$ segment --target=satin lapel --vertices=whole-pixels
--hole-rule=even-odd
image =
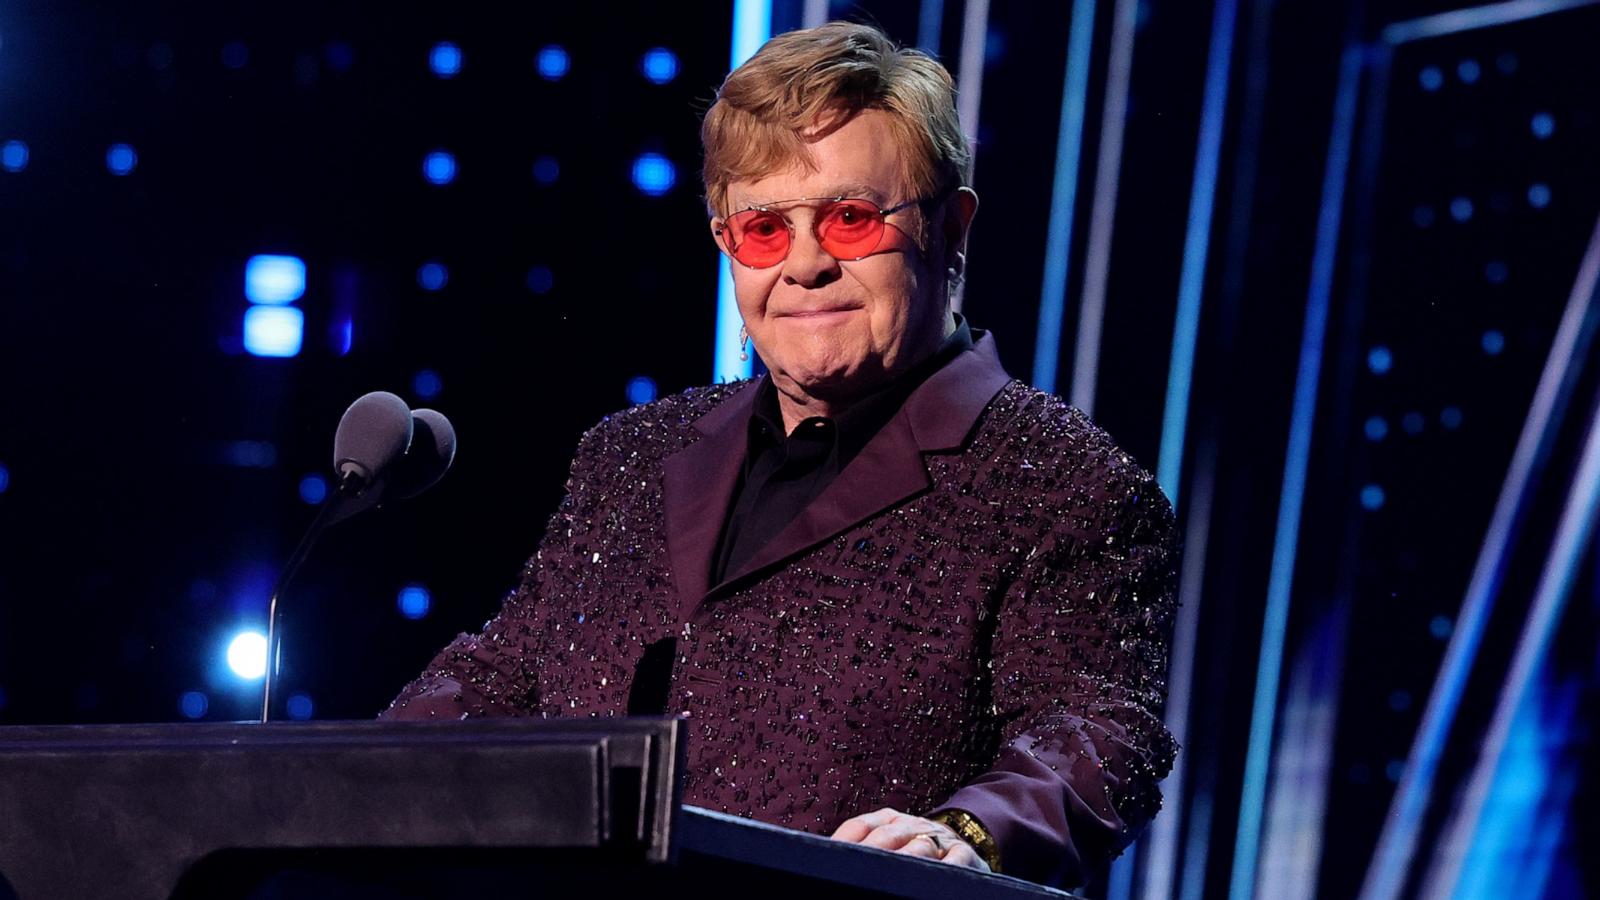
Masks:
[[[749,575],[810,548],[923,491],[932,484],[922,454],[961,449],[987,405],[1010,380],[1001,365],[992,335],[980,333],[973,348],[945,365],[912,393],[900,410],[814,501],[735,573],[706,591],[711,556],[725,516],[748,441],[747,423],[755,390],[747,390],[695,424],[717,433],[668,459],[669,543],[684,603],[683,616],[691,615],[704,598]],[[710,464],[729,471],[716,473],[702,505],[671,514],[671,478],[694,483],[690,474]],[[722,434],[728,425],[710,423],[712,417],[737,404],[739,409],[733,436]],[[716,438],[719,449],[701,451],[707,462],[678,459]],[[674,535],[674,526],[692,531],[690,535]],[[726,462],[713,462],[719,454]]]
[[[663,505],[668,549],[682,612],[686,617],[707,591],[711,561],[747,449],[749,415],[756,392],[753,384],[697,420],[693,426],[704,435],[696,442],[663,459]]]
[[[924,490],[931,483],[906,412],[903,408],[866,445],[825,490],[739,569],[710,591],[715,593],[726,585],[826,540],[867,518]]]

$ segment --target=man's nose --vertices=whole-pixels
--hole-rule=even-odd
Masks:
[[[791,247],[784,263],[783,277],[786,282],[807,288],[821,287],[839,278],[841,274],[838,260],[824,250],[809,227],[796,227]]]

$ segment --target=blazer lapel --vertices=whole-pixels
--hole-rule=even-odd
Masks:
[[[1010,379],[1000,365],[992,337],[983,332],[972,349],[942,367],[914,391],[893,418],[863,448],[828,487],[743,566],[703,594],[715,594],[732,583],[808,549],[925,490],[932,484],[922,454],[960,448],[988,403]],[[733,489],[730,483],[709,529],[711,544],[716,540]],[[705,552],[697,586],[708,580],[710,550]]]
[[[756,392],[752,384],[693,423],[702,438],[663,459],[663,505],[668,551],[683,614],[687,615],[707,591],[711,561],[748,446],[748,421]]]

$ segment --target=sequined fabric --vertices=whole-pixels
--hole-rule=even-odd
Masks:
[[[684,802],[823,834],[853,815],[885,807],[921,814],[947,805],[972,811],[995,836],[1009,874],[1056,884],[1079,884],[1124,847],[1161,805],[1157,782],[1169,770],[1176,748],[1160,722],[1177,559],[1171,509],[1152,479],[1080,413],[1053,397],[1011,380],[988,402],[962,446],[924,456],[931,487],[693,605],[679,595],[665,537],[662,461],[701,437],[692,423],[746,390],[750,382],[696,389],[608,417],[582,438],[562,502],[518,586],[480,634],[458,636],[395,701],[384,717],[624,716],[633,673],[647,645],[670,636],[678,640],[669,691],[673,710],[691,720]]]

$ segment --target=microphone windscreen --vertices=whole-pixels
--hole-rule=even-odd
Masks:
[[[341,419],[335,436],[334,467],[342,481],[349,472],[355,472],[367,486],[378,482],[392,465],[403,456],[411,442],[413,426],[411,412],[405,401],[394,394],[382,391],[369,393],[357,399],[346,411]]]
[[[402,499],[416,496],[438,482],[452,464],[456,449],[456,433],[448,419],[439,412],[429,409],[413,410],[413,436],[409,450],[399,462],[390,481],[389,491]]]

